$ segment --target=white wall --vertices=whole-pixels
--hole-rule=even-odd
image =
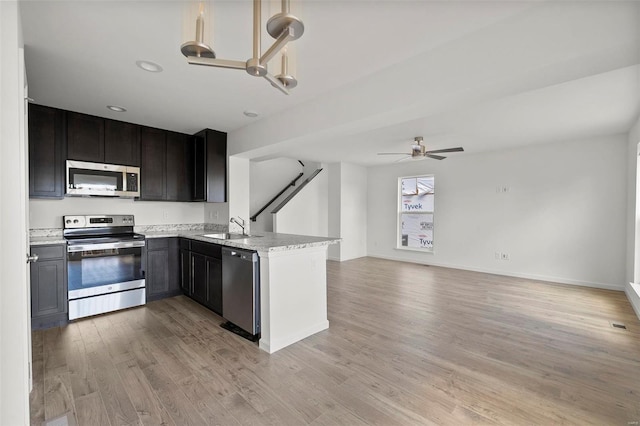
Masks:
[[[297,160],[286,158],[277,158],[264,161],[252,161],[250,164],[250,210],[251,214],[255,214],[267,202],[303,171],[303,168]],[[252,230],[273,232],[273,221],[271,212],[278,203],[274,203],[259,215],[256,221],[252,223]],[[302,183],[302,178],[298,183]],[[289,193],[293,188],[286,192]]]
[[[250,160],[234,156],[228,158],[228,217],[239,217],[245,220],[245,226],[246,232],[249,232],[251,227],[249,208],[250,180]],[[232,232],[242,232],[241,228],[235,224],[229,224],[229,230]]]
[[[340,237],[341,233],[341,163],[330,163],[325,170],[328,175],[328,235],[335,237]],[[341,257],[341,243],[339,244],[333,244],[328,247],[328,258],[332,260],[340,261]],[[366,211],[363,213],[366,215]]]
[[[24,139],[24,100],[22,59],[23,55],[18,3],[14,1],[2,1],[0,7],[0,216],[0,425],[21,425],[29,423],[29,315],[29,293],[25,260],[27,245],[25,215],[26,196],[24,182],[19,176],[26,176],[26,151]]]
[[[185,224],[204,223],[205,217],[205,203],[197,203],[146,201],[135,201],[131,199],[91,197],[67,197],[60,200],[31,199],[29,204],[30,208],[30,220],[29,227],[33,229],[40,228],[62,228],[62,216],[76,214],[82,215],[95,214],[133,214],[137,225]]]
[[[272,215],[274,222],[274,232],[283,233],[328,237],[328,173],[324,169],[276,214]]]
[[[368,169],[368,254],[374,256],[559,282],[622,289],[625,281],[627,193],[627,136],[618,135],[486,153],[453,155],[443,161],[408,162]],[[435,206],[434,254],[396,250],[397,196],[397,178],[404,175],[435,174],[436,193]],[[506,252],[511,256],[509,261],[495,259],[494,252]],[[507,184],[510,192],[496,193],[496,187]]]
[[[229,225],[229,208],[228,203],[204,203],[204,211],[205,223],[221,224],[225,225]]]
[[[329,173],[329,206],[328,227],[329,235],[342,238],[340,245],[333,245],[329,247],[329,259],[342,261],[367,256],[367,168],[347,163],[333,163],[327,168]]]
[[[637,205],[637,178],[638,180],[637,171],[640,159],[638,150],[640,142],[640,117],[631,129],[630,129],[627,140],[628,141],[627,152],[628,161],[627,165],[628,169],[627,214],[627,257],[626,282],[640,283],[640,226],[635,226],[640,220],[640,206]]]

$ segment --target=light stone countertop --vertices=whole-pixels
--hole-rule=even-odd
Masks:
[[[242,249],[258,251],[281,251],[292,250],[310,247],[318,247],[338,243],[341,238],[306,236],[302,235],[264,232],[260,232],[246,238],[229,240],[206,237],[203,235],[208,234],[216,233],[216,231],[193,230],[185,231],[167,231],[145,232],[141,232],[147,238],[179,237],[231,247]]]
[[[157,238],[180,237],[242,249],[258,251],[283,251],[303,248],[324,246],[341,242],[340,238],[307,236],[303,235],[263,232],[259,232],[250,237],[230,240],[211,238],[203,235],[224,232],[228,229],[225,225],[197,224],[190,225],[136,226],[134,230],[149,239]],[[60,229],[54,228],[50,229],[31,229],[30,234],[30,245],[67,244]]]

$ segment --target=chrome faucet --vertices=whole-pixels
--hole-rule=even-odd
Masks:
[[[241,227],[242,229],[242,234],[245,235],[246,235],[245,228],[245,220],[239,217],[237,218],[232,217],[230,220],[230,223],[234,223]],[[241,220],[241,224],[240,222]]]

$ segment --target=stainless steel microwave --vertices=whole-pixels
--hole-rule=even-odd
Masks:
[[[66,160],[66,195],[93,196],[128,197],[140,197],[140,170],[138,167],[87,162],[71,160]]]

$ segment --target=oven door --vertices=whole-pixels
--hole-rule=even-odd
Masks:
[[[133,241],[98,244],[79,244],[69,245],[67,258],[68,262],[68,290],[69,300],[84,298],[103,294],[120,292],[144,287],[145,283],[142,262],[144,241]]]

